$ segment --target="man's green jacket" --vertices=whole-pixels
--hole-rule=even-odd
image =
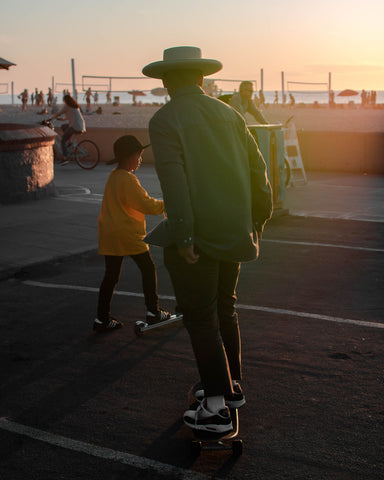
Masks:
[[[237,262],[250,261],[258,257],[258,247],[256,231],[262,232],[265,222],[270,218],[272,211],[271,188],[267,176],[265,162],[241,115],[221,101],[206,95],[199,86],[179,88],[172,96],[170,102],[163,106],[150,120],[149,131],[156,169],[162,188],[167,216],[170,243],[180,248],[195,244],[203,253],[222,261]]]

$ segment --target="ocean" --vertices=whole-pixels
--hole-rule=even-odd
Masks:
[[[320,104],[328,104],[328,91],[296,91],[292,93],[296,104],[312,104],[317,101]],[[165,97],[156,96],[144,90],[145,96],[136,97],[138,102],[147,103],[164,103]],[[358,95],[347,97],[341,97],[337,96],[340,91],[335,91],[335,100],[336,104],[348,104],[351,100],[356,104],[361,104],[361,91]],[[121,104],[132,104],[132,96],[126,92],[111,92],[112,102],[115,95],[120,97]],[[12,105],[12,96],[8,93],[0,93],[0,104],[5,105]],[[264,91],[266,103],[274,104],[275,95],[275,91]],[[384,91],[377,91],[376,104],[384,104]],[[99,92],[98,104],[102,105],[106,103],[106,97],[105,92]],[[85,104],[84,92],[79,92],[79,104]],[[14,94],[14,104],[17,105],[21,104],[21,100]],[[54,93],[58,98],[58,103],[62,103],[62,93]],[[278,95],[280,105],[282,102],[282,94],[279,90]],[[286,91],[286,103],[289,104],[289,91]],[[223,91],[222,94],[233,93],[232,91]]]

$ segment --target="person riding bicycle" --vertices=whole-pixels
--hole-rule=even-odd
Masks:
[[[67,144],[74,133],[83,133],[86,131],[84,119],[80,110],[80,106],[78,104],[75,99],[68,94],[63,97],[64,104],[62,108],[55,114],[50,117],[48,121],[52,120],[62,115],[66,117],[68,124],[62,124],[63,135],[61,141],[62,148],[64,159],[62,162],[62,165],[68,163],[67,156]]]

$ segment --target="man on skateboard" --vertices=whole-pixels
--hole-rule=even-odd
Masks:
[[[184,423],[196,430],[216,432],[225,435],[234,428],[228,406],[237,408],[246,402],[240,385],[241,375],[241,344],[236,307],[236,288],[241,262],[256,260],[258,253],[258,242],[265,224],[272,212],[271,191],[263,158],[241,115],[224,103],[205,94],[201,88],[203,76],[213,74],[222,68],[220,61],[202,58],[200,49],[195,47],[176,47],[165,50],[163,60],[152,63],[143,68],[143,73],[149,77],[161,79],[171,98],[150,120],[149,131],[157,172],[162,188],[167,216],[167,238],[164,242],[164,263],[169,272],[186,329],[189,333],[203,388],[195,394],[199,402],[184,413]]]

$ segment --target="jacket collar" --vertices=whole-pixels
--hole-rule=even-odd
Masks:
[[[202,90],[202,88],[198,86],[186,86],[188,87],[183,87],[175,91],[171,97],[172,99],[187,95],[196,94],[205,94],[204,90]]]

